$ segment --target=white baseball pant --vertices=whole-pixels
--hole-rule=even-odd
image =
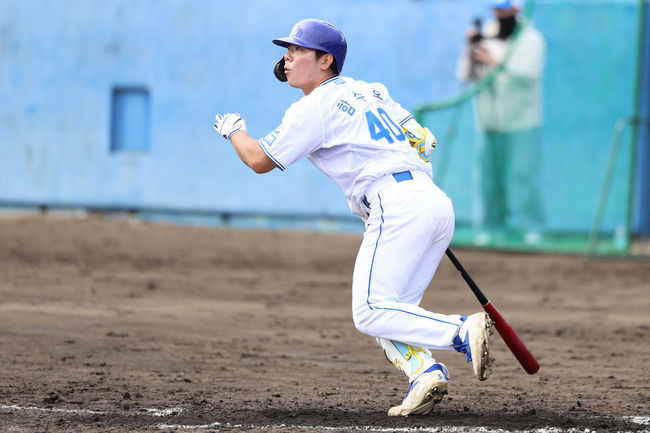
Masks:
[[[411,171],[412,179],[397,180],[390,174],[375,181],[365,196],[370,209],[363,240],[356,259],[353,277],[353,291],[352,302],[354,323],[359,331],[373,337],[378,337],[431,349],[453,350],[452,341],[461,323],[460,315],[447,315],[430,312],[418,306],[452,238],[454,230],[454,214],[451,200],[433,182],[426,173]]]

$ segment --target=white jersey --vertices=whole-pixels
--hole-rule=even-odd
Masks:
[[[380,83],[368,83],[347,77],[336,76],[325,81],[308,95],[291,105],[286,111],[280,126],[257,142],[266,154],[282,171],[305,155],[318,168],[337,183],[344,193],[352,212],[365,219],[366,213],[362,201],[367,189],[377,179],[385,175],[409,170],[423,172],[432,177],[431,166],[419,158],[417,151],[411,147],[401,127],[405,123],[412,118],[411,114],[391,99],[385,86]]]

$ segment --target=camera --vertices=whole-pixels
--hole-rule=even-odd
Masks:
[[[484,38],[481,32],[481,18],[475,18],[473,23],[476,33],[471,36],[469,40],[470,48],[472,52],[477,48],[477,46]],[[469,56],[471,60],[469,74],[469,80],[476,80],[480,78],[479,70],[482,68],[483,64],[474,59],[473,55]]]
[[[475,18],[473,22],[474,27],[476,30],[476,34],[472,35],[470,39],[470,43],[473,44],[480,42],[483,38],[483,36],[481,32],[481,25],[482,23],[480,18]]]

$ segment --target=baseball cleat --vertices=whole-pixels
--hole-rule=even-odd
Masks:
[[[486,380],[491,372],[494,359],[490,356],[489,349],[489,337],[493,334],[492,323],[487,313],[476,313],[466,317],[459,330],[458,336],[454,338],[454,349],[465,354],[468,362],[472,362],[474,375],[480,380]]]
[[[447,380],[439,364],[435,364],[414,380],[411,384],[401,404],[390,408],[388,412],[388,416],[398,416],[419,415],[428,414],[438,402],[440,402],[447,392]]]

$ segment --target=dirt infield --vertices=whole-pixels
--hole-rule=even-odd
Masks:
[[[452,371],[449,394],[428,417],[387,418],[386,409],[399,402],[406,389],[406,378],[386,361],[377,343],[355,330],[350,313],[352,268],[361,236],[246,231],[139,224],[122,220],[43,218],[0,218],[0,431],[215,431],[219,430],[318,431],[374,430],[429,431],[450,427],[469,432],[475,427],[527,431],[549,427],[598,431],[639,431],[650,428],[628,417],[650,416],[650,261],[586,260],[581,257],[455,250],[457,256],[538,357],[542,369],[535,375],[526,375],[497,334],[493,340],[495,371],[487,382],[477,382],[463,356],[455,352],[435,353]],[[422,306],[444,313],[471,313],[481,308],[449,261],[444,259]]]

